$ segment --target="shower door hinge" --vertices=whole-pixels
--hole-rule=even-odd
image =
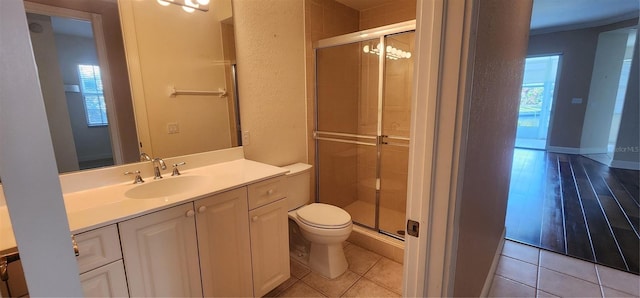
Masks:
[[[408,219],[407,224],[406,230],[407,234],[412,236],[417,237],[419,236],[419,222]]]

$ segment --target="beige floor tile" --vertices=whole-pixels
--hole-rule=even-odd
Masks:
[[[596,267],[600,278],[601,284],[606,287],[627,293],[636,296],[640,296],[640,277],[637,275],[603,266],[597,265]]]
[[[500,276],[495,276],[489,293],[488,297],[534,297],[537,291],[532,287],[504,278]]]
[[[403,268],[402,264],[393,261],[386,258],[381,258],[365,275],[365,277],[372,281],[389,289],[398,294],[402,294],[402,280]]]
[[[540,252],[540,266],[550,269],[589,281],[598,284],[598,278],[596,273],[595,266],[593,263],[588,262],[560,254],[542,250]]]
[[[509,257],[503,255],[501,256],[495,273],[501,276],[527,285],[532,287],[536,287],[537,281],[537,275],[538,267],[530,263],[525,262],[520,260]]]
[[[363,275],[382,257],[368,250],[366,250],[356,245],[349,245],[345,250],[345,255],[349,264],[349,270],[350,270],[358,274]]]
[[[301,281],[297,281],[296,283],[291,286],[279,295],[279,297],[325,297],[324,295],[310,287]]]
[[[634,295],[626,293],[613,289],[606,287],[602,287],[604,297],[608,298],[627,297],[639,297]]]
[[[331,297],[339,297],[349,289],[360,277],[359,275],[351,271],[347,270],[344,274],[332,280],[322,276],[314,272],[312,272],[306,276],[302,281],[311,287],[325,295]]]
[[[529,246],[512,241],[506,240],[503,248],[502,255],[504,255],[517,259],[530,263],[538,265],[538,261],[539,253],[540,249]]]
[[[309,272],[310,274],[310,269],[306,266],[291,258],[290,263],[290,271],[292,276],[298,278],[296,279],[301,279],[307,275]]]
[[[552,294],[539,290],[537,290],[537,294],[536,297],[541,298],[552,298],[559,297]]]
[[[539,272],[538,289],[562,297],[601,297],[600,287],[597,285],[581,279],[544,268],[540,268]]]
[[[298,281],[298,279],[294,277],[290,277],[288,280],[281,284],[271,291],[264,296],[265,297],[276,297],[294,284]]]
[[[354,284],[342,297],[399,297],[401,296],[391,291],[386,289],[363,277]]]

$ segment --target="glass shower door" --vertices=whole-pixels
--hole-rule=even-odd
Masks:
[[[372,228],[376,228],[376,212],[377,194],[376,187],[377,167],[378,105],[379,60],[377,55],[371,55],[376,45],[377,39],[318,49],[316,53],[316,64],[317,120],[315,136],[317,149],[318,197],[320,202],[338,206],[350,213],[354,222]]]
[[[385,43],[388,55],[385,60],[383,87],[382,122],[382,136],[380,146],[380,183],[379,206],[379,230],[397,237],[403,237],[405,228],[409,143],[411,104],[411,94],[412,90],[414,61],[411,55],[414,51],[415,31],[385,36]]]

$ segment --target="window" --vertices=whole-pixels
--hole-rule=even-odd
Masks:
[[[78,65],[78,70],[80,81],[81,90],[85,108],[87,123],[88,126],[104,126],[108,125],[108,122],[101,78],[99,66],[93,65]]]

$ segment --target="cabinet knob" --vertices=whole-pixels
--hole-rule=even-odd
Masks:
[[[267,192],[268,195],[272,195],[275,191],[273,189],[269,189]]]
[[[189,217],[193,217],[195,215],[195,211],[193,210],[189,210],[186,212],[186,216]]]
[[[198,212],[201,213],[205,212],[207,208],[206,206],[201,206],[198,208]]]
[[[258,216],[253,216],[252,219],[253,223],[254,222],[258,220]]]

